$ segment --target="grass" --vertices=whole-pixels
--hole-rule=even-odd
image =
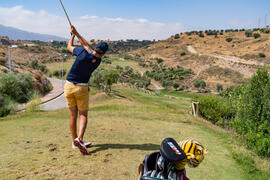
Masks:
[[[131,88],[124,88],[120,86],[116,86],[110,96],[90,103],[89,108],[89,119],[88,128],[85,135],[85,140],[89,140],[93,142],[93,146],[89,148],[90,156],[82,156],[78,150],[71,149],[71,140],[68,125],[69,111],[65,109],[53,112],[43,112],[25,113],[0,119],[0,161],[0,170],[1,178],[8,179],[96,179],[100,180],[119,179],[137,179],[137,168],[139,164],[144,158],[146,154],[154,151],[158,151],[161,141],[167,137],[172,137],[179,141],[188,138],[195,138],[208,148],[209,152],[206,156],[204,162],[197,168],[193,169],[187,168],[187,174],[190,179],[252,179],[256,175],[255,179],[269,179],[269,174],[257,167],[252,159],[242,160],[246,158],[236,155],[245,151],[241,151],[233,154],[234,147],[232,142],[237,142],[230,133],[225,132],[219,128],[204,122],[203,120],[194,118],[188,114],[192,94],[184,94],[171,91],[162,91],[160,96],[149,95]],[[256,167],[255,171],[248,170],[251,166]],[[175,96],[175,99],[170,99],[165,95]],[[256,173],[258,169],[261,173]]]

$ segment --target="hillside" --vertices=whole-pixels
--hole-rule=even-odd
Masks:
[[[14,52],[12,53],[14,53],[12,57],[12,71],[15,73],[30,73],[31,77],[32,77],[34,89],[42,93],[45,93],[52,88],[52,85],[51,84],[44,73],[39,69],[25,64],[25,62],[30,61],[27,57],[30,54],[22,52],[23,55],[17,56],[16,56]],[[0,47],[0,55],[1,53],[0,60],[0,75],[3,74],[9,73],[9,69],[8,58],[7,53],[8,55],[7,48],[3,47]],[[16,52],[20,51],[21,50],[16,50]],[[46,68],[43,69],[46,70]]]
[[[10,39],[15,40],[36,40],[43,41],[47,42],[52,39],[54,40],[61,41],[67,41],[67,39],[66,38],[50,35],[35,33],[25,31],[15,28],[11,27],[7,27],[0,24],[0,36],[8,36]]]
[[[246,37],[244,30],[239,32],[224,32],[215,36],[203,33],[204,38],[194,33],[188,33],[182,34],[177,37],[173,36],[167,40],[161,41],[151,45],[147,48],[142,48],[131,53],[133,56],[137,56],[148,61],[156,62],[156,58],[163,58],[165,66],[181,66],[187,69],[191,69],[194,73],[194,74],[189,81],[185,82],[188,86],[192,87],[195,80],[205,80],[208,88],[215,91],[217,83],[222,84],[224,88],[233,85],[238,85],[246,82],[257,69],[264,66],[268,66],[270,62],[270,55],[269,51],[270,47],[270,40],[269,38],[270,34],[257,31],[252,32],[254,33],[258,33],[262,36],[256,39],[253,37]],[[264,54],[266,57],[260,57],[260,53]],[[232,38],[231,42],[226,41],[228,38]]]
[[[39,61],[41,63],[53,62],[58,61],[62,61],[63,53],[62,55],[61,51],[56,49],[56,48],[46,45],[41,45],[35,44],[37,45],[32,47],[21,45],[20,45],[16,48],[12,48],[11,51],[12,59],[19,63],[26,63],[35,60]],[[7,55],[8,53],[8,48],[5,46],[0,47],[5,54]]]

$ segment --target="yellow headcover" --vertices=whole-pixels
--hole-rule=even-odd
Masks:
[[[203,161],[204,157],[207,153],[207,151],[199,141],[193,139],[189,139],[187,140],[181,141],[179,144],[182,149],[183,149],[187,157],[187,158],[181,161],[182,162],[177,162],[175,165],[176,169],[180,170],[184,169],[186,164],[188,164],[190,168],[191,167],[196,167]]]

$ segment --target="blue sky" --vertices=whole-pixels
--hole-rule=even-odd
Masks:
[[[152,23],[161,23],[171,28],[170,33],[174,33],[174,31],[198,29],[214,29],[237,28],[248,28],[257,27],[259,19],[260,17],[261,25],[262,27],[265,23],[265,15],[268,14],[268,18],[267,24],[270,24],[270,0],[75,0],[62,0],[65,5],[70,16],[75,25],[78,19],[82,16],[89,16],[87,17],[98,16],[102,21],[102,18],[119,18],[129,20],[145,19]],[[21,5],[25,10],[37,13],[42,10],[46,11],[49,14],[64,17],[64,15],[58,0],[45,0],[41,1],[33,0],[0,0],[0,8],[10,8]],[[177,23],[177,28],[172,26]],[[150,27],[150,25],[149,25],[140,28]],[[7,21],[4,25],[8,25]],[[22,29],[22,25],[18,27]],[[0,18],[0,24],[2,23]]]

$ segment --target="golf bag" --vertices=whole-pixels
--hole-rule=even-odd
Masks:
[[[181,170],[182,171],[177,170],[174,166],[174,163],[186,159],[186,156],[184,152],[179,146],[177,142],[173,139],[171,138],[167,138],[162,141],[161,145],[160,150],[159,152],[154,152],[150,154],[146,155],[144,161],[140,164],[139,169],[139,180],[188,180],[188,179],[185,174],[185,169]]]

